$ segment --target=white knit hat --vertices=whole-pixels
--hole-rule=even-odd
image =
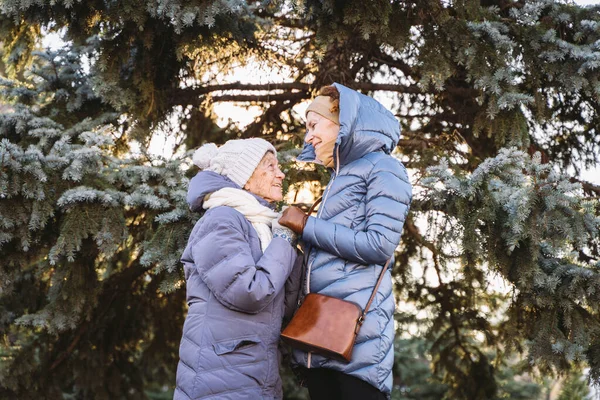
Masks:
[[[214,143],[208,143],[202,146],[195,151],[193,157],[194,164],[203,170],[212,171],[222,175],[226,176],[242,188],[243,188],[266,153],[270,151],[277,154],[275,149],[272,144],[263,139],[257,138],[230,140],[218,148]]]

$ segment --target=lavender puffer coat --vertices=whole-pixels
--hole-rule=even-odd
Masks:
[[[274,238],[263,254],[257,233],[247,219],[233,208],[222,206],[208,210],[194,227],[182,258],[185,272],[189,310],[184,324],[179,353],[180,359],[177,370],[175,400],[206,399],[282,399],[282,389],[279,374],[279,357],[278,344],[285,304],[286,280],[290,303],[287,311],[292,314],[297,296],[300,265],[296,265],[297,251],[284,239]],[[193,210],[200,210],[206,195],[225,187],[240,188],[227,178],[215,173],[202,171],[189,183],[188,202]],[[268,205],[267,201],[256,197],[264,205]]]

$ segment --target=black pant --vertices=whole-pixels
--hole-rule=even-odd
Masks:
[[[306,382],[311,400],[386,400],[387,396],[376,388],[365,381],[360,379],[334,370],[322,368],[305,369]]]

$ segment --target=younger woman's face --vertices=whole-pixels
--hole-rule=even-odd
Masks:
[[[304,141],[313,145],[317,159],[323,162],[327,165],[326,161],[333,158],[333,146],[331,145],[337,138],[339,132],[340,126],[328,119],[312,111],[308,112],[306,122],[307,134]]]
[[[275,155],[271,152],[267,152],[244,187],[244,189],[263,198],[269,202],[280,201],[283,199],[282,184],[285,175],[279,167],[278,161]]]

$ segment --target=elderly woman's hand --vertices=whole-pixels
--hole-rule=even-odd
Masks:
[[[302,234],[308,218],[308,215],[303,212],[299,207],[292,206],[285,209],[279,221],[280,224],[291,229],[296,233],[300,235]]]
[[[279,224],[278,222],[279,216],[278,218],[273,219],[271,227],[272,229],[273,238],[278,237],[282,238],[288,241],[292,246],[296,246],[297,237],[296,233],[290,229],[286,227]]]

